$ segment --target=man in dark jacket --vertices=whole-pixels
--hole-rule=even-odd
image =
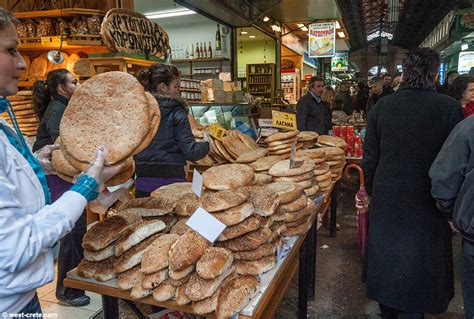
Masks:
[[[474,202],[473,198],[474,192],[474,116],[470,116],[457,125],[447,139],[432,166],[429,173],[432,181],[432,195],[436,199],[438,207],[445,216],[452,221],[453,227],[463,235],[463,255],[461,261],[461,277],[463,292],[465,315],[466,318],[474,318]]]
[[[336,94],[335,96],[335,100],[342,100],[343,104],[343,110],[347,115],[351,115],[353,112],[353,108],[350,93],[350,88],[348,84],[341,84],[339,90]]]
[[[326,114],[327,108],[322,102],[321,96],[323,92],[324,84],[324,80],[318,76],[313,76],[308,83],[308,93],[301,98],[298,102],[296,109],[297,126],[299,131],[313,131],[322,134],[327,134],[325,127],[325,120],[329,116]]]
[[[428,174],[430,167],[450,132],[464,118],[460,104],[452,98],[435,92],[434,85],[440,59],[436,51],[426,48],[419,48],[406,53],[403,63],[404,86],[394,93],[379,100],[369,113],[361,165],[364,171],[367,192],[371,196],[367,245],[364,268],[367,296],[379,303],[383,318],[423,318],[424,313],[443,313],[454,295],[451,234],[446,217],[441,215],[431,194],[431,182]]]

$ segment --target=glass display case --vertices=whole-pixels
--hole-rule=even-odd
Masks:
[[[254,117],[251,112],[251,106],[247,103],[194,103],[190,102],[190,110],[191,114],[199,124],[207,126],[213,123],[218,123],[226,129],[238,129],[242,131],[247,127],[256,131],[257,127]]]

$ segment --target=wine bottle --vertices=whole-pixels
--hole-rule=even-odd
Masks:
[[[202,42],[201,45],[201,49],[200,47],[202,58],[207,58],[207,50],[205,48],[205,44],[204,46]]]
[[[215,43],[215,53],[216,57],[220,57],[222,53],[221,39],[220,26],[221,25],[217,24],[217,27]]]
[[[194,46],[195,45],[191,44],[189,46],[189,59],[194,59]]]
[[[199,46],[199,43],[196,43],[196,47],[195,56],[196,59],[200,59],[201,57]]]
[[[212,58],[212,51],[211,42],[209,41],[208,51],[207,56],[208,58]]]

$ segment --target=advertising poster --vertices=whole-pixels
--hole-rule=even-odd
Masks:
[[[331,58],[331,71],[333,72],[337,72],[348,71],[349,63],[348,59],[349,57],[349,52],[347,51],[336,51],[335,56]]]
[[[335,22],[325,22],[323,23],[315,23],[309,25],[308,43],[308,47],[309,57],[315,58],[322,57],[333,57],[335,54],[336,31],[336,27]]]
[[[466,52],[462,52],[459,54],[458,69],[458,73],[461,74],[467,74],[474,65],[474,51],[468,51]]]

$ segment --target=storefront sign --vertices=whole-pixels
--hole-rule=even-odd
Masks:
[[[221,141],[224,136],[225,136],[226,130],[220,126],[216,124],[211,124],[209,128],[210,130],[210,135],[217,139],[217,140]]]
[[[296,118],[296,114],[289,113],[272,110],[272,126],[278,128],[280,128],[288,130],[296,130],[297,128]]]
[[[474,51],[468,51],[466,52],[462,52],[459,54],[458,67],[458,73],[461,74],[467,74],[474,65]]]
[[[309,36],[308,47],[309,57],[333,57],[335,54],[336,30],[335,22],[326,22],[322,23],[315,23],[309,25],[309,31],[308,38]]]
[[[331,58],[331,71],[336,72],[344,71],[348,71],[349,63],[348,64],[349,52],[347,51],[337,51],[334,57]]]
[[[456,27],[456,31],[459,32],[470,32],[474,31],[474,8],[468,8],[466,9],[460,10],[458,11]]]
[[[134,11],[123,9],[112,9],[107,12],[101,27],[101,35],[104,42],[110,50],[114,52],[139,53],[157,56],[161,56],[165,55],[169,45],[168,35],[165,30],[161,28],[158,24],[152,22],[143,15]]]

